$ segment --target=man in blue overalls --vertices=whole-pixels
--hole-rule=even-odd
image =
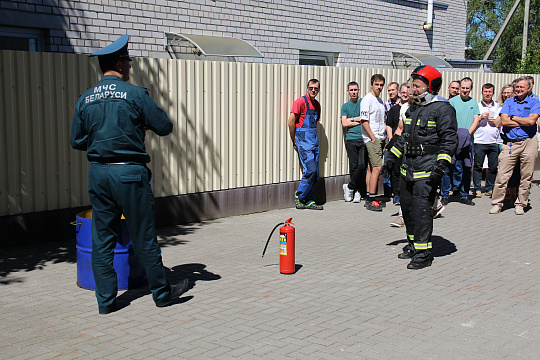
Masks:
[[[113,43],[89,56],[98,56],[99,64],[104,75],[99,82],[80,97],[75,110],[72,126],[70,144],[75,149],[85,151],[91,164],[89,171],[89,197],[93,210],[92,233],[92,265],[96,286],[96,295],[100,314],[107,314],[116,310],[117,278],[113,265],[113,258],[121,216],[125,216],[135,255],[146,272],[155,304],[159,307],[168,305],[187,290],[189,280],[185,279],[173,286],[167,280],[155,231],[154,199],[150,183],[152,176],[146,165],[151,159],[145,149],[145,130],[151,130],[162,137],[172,132],[173,126],[167,115],[150,97],[147,90],[127,83],[131,66],[128,51],[129,35],[124,35]]]
[[[319,92],[320,84],[317,79],[312,79],[308,81],[307,90],[307,94],[297,99],[294,103],[288,121],[289,130],[294,149],[298,151],[303,170],[303,175],[298,189],[295,194],[295,205],[297,209],[305,209],[322,210],[323,206],[316,204],[314,196],[315,187],[319,177],[319,143],[316,128],[317,122],[320,121],[320,105],[315,99]]]

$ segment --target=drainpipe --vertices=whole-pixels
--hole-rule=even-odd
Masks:
[[[522,62],[524,65],[526,54],[527,54],[528,36],[529,21],[530,5],[530,0],[525,0],[524,20],[523,31],[522,55]]]
[[[432,25],[433,19],[433,0],[428,0],[427,15],[426,21],[423,26],[424,31],[427,31],[431,29],[433,24]]]

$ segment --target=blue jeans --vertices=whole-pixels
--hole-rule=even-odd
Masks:
[[[449,193],[453,186],[459,188],[460,198],[467,198],[470,190],[471,174],[471,167],[467,167],[463,165],[463,160],[456,160],[455,164],[450,164],[446,170],[441,182],[441,195],[444,199],[449,197]]]
[[[383,177],[383,183],[385,186],[385,188],[391,188],[391,178],[390,173],[388,177]],[[388,151],[384,151],[383,149],[384,160],[386,160],[388,155]]]
[[[461,199],[468,197],[470,189],[471,177],[472,173],[471,172],[471,167],[464,166],[464,160],[456,160],[453,171],[453,183],[455,187],[458,187]]]
[[[442,178],[441,185],[441,196],[444,198],[449,198],[449,193],[452,188],[452,179],[454,167],[453,163],[452,165],[451,163],[445,171],[445,173]]]

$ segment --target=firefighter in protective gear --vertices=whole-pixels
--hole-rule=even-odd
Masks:
[[[456,150],[458,141],[457,136],[457,124],[455,110],[447,100],[437,95],[442,85],[442,77],[440,72],[432,66],[425,65],[417,67],[413,72],[411,78],[410,95],[414,101],[407,110],[403,133],[391,149],[385,166],[390,169],[398,158],[402,159],[400,184],[401,198],[401,206],[406,229],[408,245],[403,248],[404,252],[397,257],[411,259],[407,269],[420,269],[431,265],[432,261],[431,251],[432,247],[431,237],[433,229],[433,223],[432,208],[443,174]]]

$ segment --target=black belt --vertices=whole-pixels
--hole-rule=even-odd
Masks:
[[[433,155],[438,154],[439,150],[439,146],[435,145],[423,145],[421,144],[417,145],[405,144],[405,149],[404,153],[407,155],[417,156],[422,155]]]
[[[513,143],[518,143],[528,139],[531,139],[529,138],[513,139],[505,138],[507,139],[503,141],[504,144]]]
[[[113,162],[109,163],[105,162],[94,161],[90,162],[93,163],[103,165],[138,165],[145,166],[145,164],[143,163],[128,161],[130,162]]]

